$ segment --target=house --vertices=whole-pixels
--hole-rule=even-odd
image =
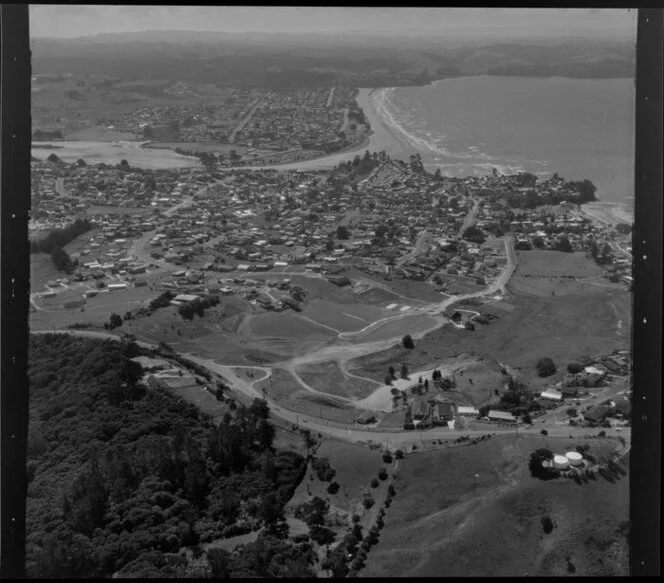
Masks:
[[[489,419],[493,421],[505,422],[512,423],[516,423],[517,420],[511,413],[503,411],[489,410],[488,415]]]
[[[422,420],[426,417],[428,410],[428,406],[425,401],[421,401],[415,404],[413,408],[413,419],[418,420]]]
[[[456,412],[457,415],[462,416],[470,416],[475,417],[479,416],[479,410],[474,407],[470,406],[458,406]]]
[[[553,389],[548,389],[544,391],[540,395],[542,399],[546,399],[554,401],[561,401],[563,396],[561,392]]]
[[[454,404],[447,402],[437,404],[433,408],[433,420],[442,423],[454,419],[455,415],[455,408]]]
[[[179,294],[173,299],[177,302],[193,302],[199,299],[200,298],[196,295],[184,294]]]

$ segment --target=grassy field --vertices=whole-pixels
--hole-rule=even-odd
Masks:
[[[561,370],[570,362],[579,360],[583,355],[600,355],[619,349],[630,349],[631,302],[629,296],[621,291],[610,291],[578,296],[572,299],[561,297],[532,297],[511,292],[505,301],[517,308],[511,312],[490,309],[500,317],[488,325],[477,325],[474,332],[446,325],[417,342],[413,351],[398,347],[351,361],[348,369],[358,369],[357,374],[379,379],[383,377],[388,367],[397,363],[406,362],[412,370],[423,369],[432,364],[462,353],[475,353],[488,359],[494,359],[519,369],[527,379],[535,376],[535,363],[543,356],[550,356]]]
[[[32,149],[32,155],[40,159],[46,159],[50,154],[54,153],[64,161],[70,163],[82,158],[89,164],[103,163],[118,164],[122,159],[126,159],[131,166],[150,169],[163,168],[177,168],[197,166],[199,164],[197,159],[181,156],[170,150],[155,150],[141,149],[132,143],[118,144],[103,142],[89,142],[71,141],[69,142],[58,142],[58,149],[40,148],[38,143],[34,143]]]
[[[111,141],[128,140],[134,140],[136,136],[131,132],[124,132],[109,130],[103,126],[93,126],[67,134],[65,137],[67,140],[78,141],[113,142]]]
[[[526,277],[517,274],[513,276],[510,282],[510,286],[513,290],[523,294],[542,297],[555,296],[567,296],[587,294],[593,294],[602,289],[611,290],[621,290],[625,286],[621,284],[612,284],[607,280],[596,276],[589,280],[559,279],[555,278],[533,277]]]
[[[309,302],[303,312],[306,316],[315,321],[341,332],[355,331],[364,328],[376,320],[382,318],[387,313],[386,311],[369,305],[345,303],[339,303],[327,300],[318,299]]]
[[[307,500],[309,496],[318,496],[329,499],[332,514],[338,511],[341,516],[356,513],[369,519],[368,512],[362,507],[362,494],[365,489],[370,490],[376,504],[372,510],[377,507],[386,487],[386,482],[380,481],[379,488],[371,488],[370,483],[372,478],[376,477],[380,467],[386,467],[390,473],[396,463],[386,464],[382,462],[380,449],[372,450],[365,446],[326,438],[322,443],[316,454],[318,458],[328,458],[331,466],[336,472],[334,479],[340,486],[338,493],[334,495],[327,493],[328,483],[320,481],[310,467],[305,478],[298,488],[289,504],[291,508]]]
[[[378,304],[385,305],[383,304],[399,303],[403,303],[402,298],[383,289],[377,287],[373,287],[364,292],[355,294],[357,300],[371,305]]]
[[[48,281],[66,277],[66,275],[56,269],[51,259],[50,254],[44,253],[35,253],[30,255],[30,287],[32,291],[46,291],[44,286]]]
[[[402,462],[396,483],[397,494],[386,516],[386,523],[378,544],[371,551],[361,576],[558,576],[570,574],[568,563],[577,575],[628,575],[626,540],[617,531],[629,514],[629,486],[627,476],[611,484],[600,477],[578,485],[573,480],[559,479],[545,482],[529,476],[528,461],[530,453],[541,446],[557,453],[568,451],[576,442],[539,436],[515,437],[511,435],[493,438],[479,444],[408,455]],[[591,446],[589,453],[599,459],[606,457],[617,443],[612,440],[581,440]],[[550,535],[544,532],[541,521],[544,516],[551,517],[554,527]]]
[[[534,250],[530,251],[517,251],[517,265],[516,274],[556,277],[564,275],[570,275],[576,277],[589,277],[601,274],[603,270],[591,260],[586,257],[585,253],[581,252],[566,253],[558,251],[545,251]]]
[[[328,363],[321,363],[300,367],[297,372],[301,379],[314,389],[336,395],[354,398],[361,399],[372,393],[379,386],[371,382],[353,378],[349,378],[343,375],[337,362],[330,362]]]
[[[304,338],[311,339],[325,339],[330,337],[333,333],[303,319],[293,312],[289,310],[281,313],[271,312],[266,312],[252,317],[249,326],[249,334],[253,336],[295,339],[300,340]]]
[[[383,340],[408,334],[414,335],[433,328],[437,322],[433,317],[423,314],[417,314],[412,316],[386,323],[366,333],[350,339],[353,342],[362,343]]]

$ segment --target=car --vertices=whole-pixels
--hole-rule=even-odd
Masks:
[[[615,430],[617,432],[621,432],[622,430],[622,428],[620,427],[616,427]]]

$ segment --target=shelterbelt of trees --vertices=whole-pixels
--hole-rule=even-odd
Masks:
[[[91,222],[85,219],[78,219],[64,229],[56,229],[42,239],[31,242],[31,253],[45,252],[50,254],[55,267],[60,271],[71,273],[74,267],[70,257],[63,248],[77,237],[91,230],[93,226]]]
[[[283,509],[306,471],[306,460],[297,453],[276,450],[273,446],[275,431],[268,421],[269,410],[265,401],[256,399],[250,407],[238,407],[216,426],[195,407],[166,392],[148,391],[139,381],[143,369],[130,359],[141,351],[131,340],[120,343],[49,334],[30,337],[30,420],[27,469],[29,482],[27,504],[27,573],[29,577],[202,577],[218,575],[255,577],[311,576],[314,557],[311,548],[289,541]],[[258,539],[231,554],[218,550],[205,552],[201,545],[227,536],[262,529]]]

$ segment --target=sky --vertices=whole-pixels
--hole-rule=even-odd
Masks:
[[[636,10],[614,9],[452,8],[397,8],[389,7],[355,8],[349,7],[203,6],[53,5],[30,5],[30,29],[32,38],[70,38],[105,33],[153,30],[177,30],[235,32],[337,33],[370,32],[377,34],[391,34],[407,32],[434,33],[466,37],[501,36],[517,38],[539,33],[543,36],[574,36],[635,38],[636,24]]]

